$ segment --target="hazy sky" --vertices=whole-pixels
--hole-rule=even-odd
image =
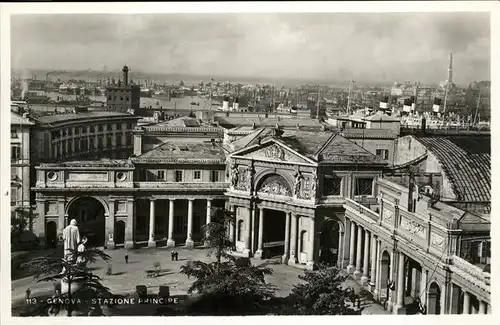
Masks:
[[[445,79],[450,51],[454,56],[454,82],[461,83],[490,78],[490,14],[476,13],[396,13],[302,14],[289,13],[285,14],[193,14],[123,15],[24,15],[11,17],[12,68],[75,69],[118,69],[125,63],[134,71],[169,73],[188,73],[208,75],[244,77],[307,78],[339,80],[349,79],[353,72],[356,80],[402,81],[407,80],[420,80],[424,82],[436,82]]]

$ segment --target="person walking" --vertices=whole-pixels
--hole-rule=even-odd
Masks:
[[[28,301],[30,299],[31,289],[29,288],[27,288],[26,293],[26,300]]]
[[[175,255],[175,261],[178,261],[179,254],[176,250]]]
[[[171,251],[171,261],[174,261],[175,259],[175,251]]]
[[[128,264],[129,256],[128,257],[128,252],[126,252],[125,256],[125,260],[126,264]]]

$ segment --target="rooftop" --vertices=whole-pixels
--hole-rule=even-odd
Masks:
[[[24,118],[24,117],[16,113],[11,111],[11,125],[33,125],[36,123],[31,122],[28,118]]]
[[[200,124],[196,118],[194,118],[186,116],[182,116],[171,120],[164,121],[154,125],[154,127],[200,127]]]
[[[255,123],[256,128],[263,127],[273,127],[277,124],[284,128],[296,128],[298,124],[299,128],[305,128],[312,127],[317,129],[321,128],[324,124],[316,120],[308,118],[279,118],[273,117],[270,113],[268,118],[266,118],[263,112],[260,117],[256,116],[255,117],[237,116],[232,117],[218,116],[213,117],[217,123],[218,121],[220,125],[227,128],[233,128],[239,126],[251,126]]]
[[[484,202],[491,201],[491,138],[486,136],[452,137],[424,137],[417,138],[429,151],[435,155],[440,162],[443,170],[445,174],[450,180],[458,201],[479,202]]]
[[[354,138],[377,139],[396,139],[398,136],[398,132],[393,130],[383,129],[367,129],[351,128],[347,128],[342,131],[343,136],[347,138]]]
[[[74,113],[70,113],[49,115],[38,117],[37,119],[40,123],[45,124],[51,124],[56,123],[73,121],[83,119],[98,119],[120,117],[135,117],[129,114],[117,112],[99,111],[88,111],[90,112]]]
[[[171,139],[163,143],[133,159],[133,160],[164,159],[178,159],[185,160],[183,159],[194,160],[199,159],[203,160],[208,159],[213,159],[225,161],[225,156],[224,152],[218,143],[214,143],[210,141],[203,141],[201,140],[197,141],[186,139]]]

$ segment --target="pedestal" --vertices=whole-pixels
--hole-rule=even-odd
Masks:
[[[175,247],[175,241],[172,239],[168,239],[167,242],[167,248],[170,248]]]
[[[362,285],[368,285],[369,283],[369,279],[368,277],[363,275],[361,278],[361,281]]]
[[[191,239],[187,239],[185,243],[185,247],[190,249],[194,248],[194,241]]]
[[[294,265],[298,263],[296,262],[298,262],[296,257],[292,255],[289,258],[287,263],[289,264],[287,265]]]
[[[353,265],[348,265],[346,270],[347,270],[348,273],[351,274],[354,272],[355,268],[355,266]]]
[[[135,245],[136,244],[132,241],[126,241],[124,245],[124,248],[127,249],[134,249]]]
[[[310,271],[314,270],[315,262],[313,261],[308,261],[306,264],[306,269],[308,270],[312,270]]]
[[[406,313],[406,307],[397,305],[394,305],[392,308],[392,313],[398,315],[405,315]]]
[[[289,259],[288,255],[283,255],[281,258],[282,265],[283,264],[287,264]]]
[[[112,240],[108,241],[106,244],[106,248],[109,249],[113,250],[116,249],[116,245],[114,241]]]
[[[262,250],[257,250],[254,254],[254,256],[255,258],[264,259],[263,252]]]
[[[244,249],[241,254],[244,257],[250,258],[251,257],[251,253],[250,249]]]
[[[148,248],[156,248],[156,241],[148,241]]]

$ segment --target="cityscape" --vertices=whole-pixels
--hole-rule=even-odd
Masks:
[[[443,315],[492,314],[491,283],[491,130],[490,21],[489,13],[344,13],[92,15],[83,14],[11,16],[10,137],[11,312],[13,317],[127,316],[368,315]]]

